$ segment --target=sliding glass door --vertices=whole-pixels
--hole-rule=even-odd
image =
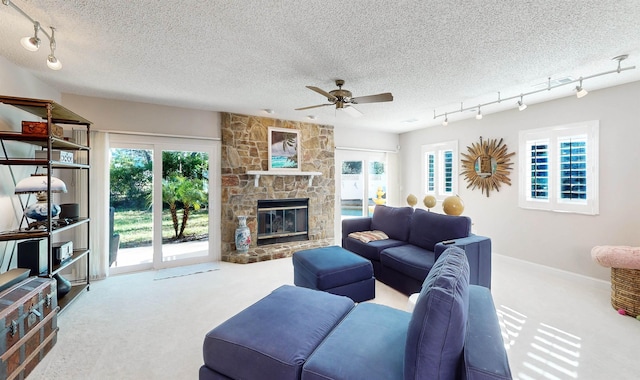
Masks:
[[[117,258],[111,266],[111,273],[117,273],[170,267],[214,260],[211,236],[215,233],[213,218],[217,209],[212,192],[219,188],[211,183],[214,179],[211,175],[218,143],[213,141],[208,145],[196,140],[141,137],[126,135],[116,135],[111,138],[111,159],[110,168],[111,206],[114,210],[114,232],[120,236]]]
[[[336,158],[339,189],[340,213],[341,219],[352,217],[371,216],[376,204],[386,204],[387,198],[387,174],[386,153],[355,151],[338,151]]]
[[[161,194],[162,208],[161,219],[162,251],[161,258],[163,262],[179,261],[209,256],[209,203],[208,199],[209,185],[209,152],[190,150],[165,150],[161,152],[162,158]]]

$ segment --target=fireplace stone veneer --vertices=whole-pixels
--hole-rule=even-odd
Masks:
[[[329,126],[234,114],[222,113],[221,184],[221,259],[228,262],[241,263],[249,263],[287,257],[300,250],[321,247],[335,244],[334,234],[335,183],[334,170],[335,170],[333,126]],[[258,245],[258,226],[257,201],[267,199],[308,199],[308,219],[307,228],[308,240],[287,242],[264,245]],[[301,145],[301,172],[320,172],[309,182],[309,176],[291,173],[287,175],[269,174],[261,174],[256,184],[255,177],[247,172],[260,171],[268,171],[268,158],[267,139],[269,127],[290,128],[300,131]],[[251,246],[247,254],[238,254],[235,249],[234,235],[239,215],[245,215],[252,235]]]

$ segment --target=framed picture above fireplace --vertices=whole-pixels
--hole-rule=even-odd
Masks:
[[[268,154],[269,170],[300,170],[300,158],[301,154],[300,143],[300,131],[292,129],[284,128],[269,127],[268,132]]]

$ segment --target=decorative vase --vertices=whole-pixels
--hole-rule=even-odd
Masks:
[[[247,253],[249,249],[251,242],[251,233],[249,228],[246,224],[247,216],[238,216],[239,224],[235,231],[235,239],[236,251],[239,253]]]

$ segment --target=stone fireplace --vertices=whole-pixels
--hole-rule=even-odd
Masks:
[[[322,125],[227,113],[222,113],[221,186],[221,256],[223,261],[239,263],[247,263],[289,257],[297,250],[320,247],[334,244],[334,209],[335,205],[334,150],[333,127]],[[280,208],[278,201],[307,199],[306,212],[307,230],[303,240],[299,238],[284,242],[280,238],[287,234],[282,228],[277,237],[269,242],[274,244],[261,244],[265,231],[258,231],[258,201],[271,200]],[[268,127],[291,128],[300,132],[301,153],[300,160],[300,173],[289,172],[284,175],[275,172],[265,173],[268,169]],[[234,234],[238,224],[238,216],[247,216],[247,225],[251,231],[251,244],[248,254],[238,254],[235,249]],[[256,171],[263,173],[256,177]],[[300,211],[296,211],[296,215],[302,215]],[[305,173],[315,173],[312,176]]]

